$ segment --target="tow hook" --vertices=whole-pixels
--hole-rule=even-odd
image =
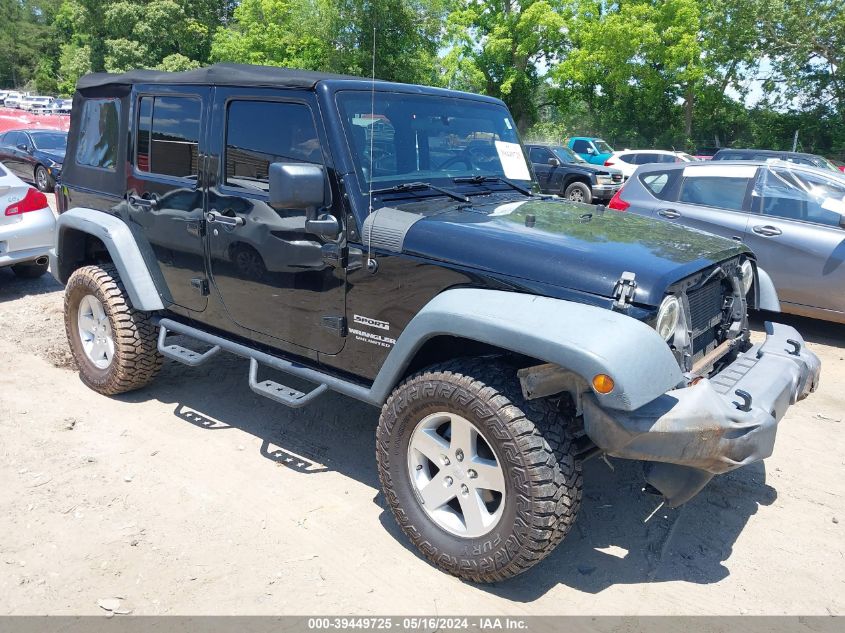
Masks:
[[[743,400],[743,404],[736,403],[738,410],[745,412],[751,411],[752,397],[749,393],[745,391],[740,389],[735,391],[735,395],[736,395]]]

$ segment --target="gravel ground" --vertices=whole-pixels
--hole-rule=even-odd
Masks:
[[[823,361],[821,390],[789,411],[780,428],[775,454],[769,460],[714,479],[705,491],[681,509],[656,511],[657,501],[644,493],[637,464],[618,460],[585,463],[585,502],[572,534],[542,565],[512,581],[487,587],[464,583],[434,570],[411,549],[391,518],[378,487],[373,453],[377,410],[332,393],[306,410],[291,411],[255,395],[247,388],[247,363],[223,354],[202,368],[190,369],[170,363],[151,387],[122,397],[106,398],[84,388],[71,365],[63,328],[61,287],[48,276],[25,282],[0,269],[0,477],[0,614],[105,614],[98,603],[139,614],[653,614],[842,614],[845,609],[845,559],[842,527],[843,511],[845,327],[802,319],[783,319],[797,326]]]

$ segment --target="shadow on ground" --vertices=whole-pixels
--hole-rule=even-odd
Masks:
[[[795,328],[807,342],[816,343],[841,347],[845,346],[845,324],[842,324],[789,314],[768,312],[753,312],[751,316],[751,327],[755,330],[764,332],[764,322],[769,321],[786,324]]]
[[[16,276],[12,271],[10,267],[2,267],[0,270],[0,302],[14,300],[30,295],[39,295],[58,291],[62,290],[62,286],[48,273],[47,273],[36,279],[23,279]]]
[[[639,463],[611,460],[614,470],[596,458],[584,464],[584,502],[573,531],[548,559],[521,577],[499,585],[478,586],[482,590],[516,601],[533,601],[560,583],[587,593],[598,593],[615,584],[634,584],[675,580],[704,584],[717,582],[729,575],[728,561],[734,543],[750,517],[763,505],[772,504],[777,492],[765,484],[764,464],[756,464],[714,479],[700,495],[680,509],[662,508],[654,513],[660,499],[644,493]],[[308,476],[333,470],[379,490],[374,455],[374,439],[378,410],[338,394],[328,393],[306,409],[290,410],[252,393],[247,386],[248,362],[222,353],[200,368],[189,368],[169,362],[152,387],[121,397],[128,402],[154,399],[173,404],[174,417],[214,433],[236,427],[262,440],[260,456]],[[398,528],[379,493],[373,499],[382,509],[381,524],[414,555],[419,556]],[[301,389],[305,386],[289,378],[275,377]],[[261,376],[273,378],[273,371],[265,370]]]

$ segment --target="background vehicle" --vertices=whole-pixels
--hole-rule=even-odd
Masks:
[[[42,110],[53,103],[54,97],[33,95],[33,96],[24,97],[20,102],[19,108],[30,113],[36,109]]]
[[[838,169],[830,160],[818,155],[796,152],[750,149],[738,149],[727,148],[719,150],[714,156],[713,160],[721,161],[725,160],[736,161],[740,160],[761,161],[780,160],[834,171]]]
[[[20,277],[31,278],[43,275],[48,269],[48,253],[54,242],[55,224],[55,217],[44,194],[31,187],[12,174],[0,163],[0,267],[11,267],[14,273]]]
[[[13,91],[7,94],[4,100],[4,107],[11,108],[19,108],[21,101],[25,96],[23,93]]]
[[[572,137],[567,140],[567,146],[571,149],[583,159],[592,164],[603,165],[614,151],[604,140],[592,137]]]
[[[708,163],[685,165],[653,165],[640,167],[609,207],[700,229],[747,244],[756,254],[759,265],[771,278],[777,290],[782,311],[845,323],[845,176],[827,170],[780,161],[766,163],[712,161]]]
[[[766,342],[752,347],[747,320],[747,290],[755,281],[753,254],[742,244],[642,217],[607,212],[533,193],[534,181],[514,120],[499,99],[446,90],[275,68],[223,64],[181,73],[143,72],[86,76],[79,81],[62,179],[53,272],[65,288],[65,328],[82,381],[99,393],[112,395],[144,387],[155,377],[165,357],[194,366],[223,350],[250,359],[248,382],[253,392],[293,408],[304,406],[330,389],[380,408],[376,463],[387,503],[403,531],[431,562],[452,574],[475,581],[499,581],[522,573],[550,553],[571,529],[581,500],[581,461],[597,451],[648,462],[645,479],[674,506],[697,494],[714,475],[770,455],[778,419],[817,385],[820,363],[793,328],[772,323]],[[302,390],[259,377],[266,365],[314,385]],[[212,346],[202,354],[174,342],[171,333],[190,341]]]
[[[622,173],[615,169],[590,165],[569,148],[558,145],[534,144],[524,144],[542,192],[559,195],[572,201],[588,203],[609,200],[618,190],[623,181]]]
[[[691,162],[697,160],[692,156],[683,152],[678,152],[662,150],[626,150],[614,152],[613,155],[606,160],[605,165],[614,167],[621,170],[626,179],[632,175],[639,165],[658,163],[665,163],[669,164],[683,162]]]
[[[7,169],[25,180],[33,182],[42,192],[52,192],[61,173],[67,142],[67,133],[53,130],[27,129],[29,130],[13,130],[0,134],[0,161],[6,165]]]
[[[56,99],[47,109],[47,113],[52,114],[71,114],[72,108],[72,100],[68,99]]]

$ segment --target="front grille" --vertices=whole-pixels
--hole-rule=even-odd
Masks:
[[[692,345],[693,361],[697,359],[717,346],[719,342],[716,331],[722,319],[722,309],[724,303],[722,281],[718,279],[714,279],[699,288],[689,291],[687,297],[689,308],[689,322],[692,333]]]

